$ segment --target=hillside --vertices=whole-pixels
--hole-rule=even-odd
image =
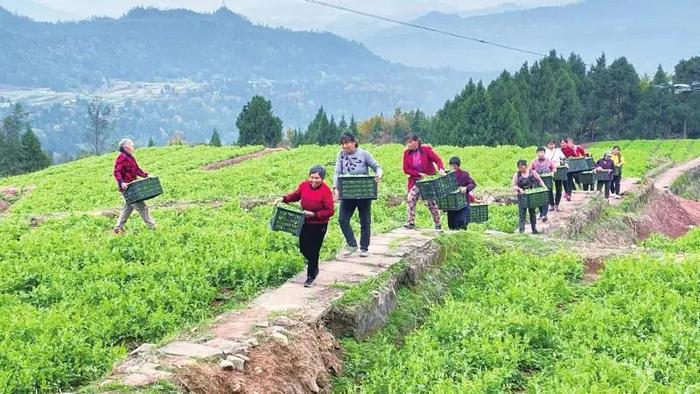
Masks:
[[[120,199],[111,176],[114,154],[93,157],[0,181],[0,197],[11,207],[0,218],[0,271],[7,273],[0,278],[0,314],[14,319],[0,319],[0,331],[10,334],[0,338],[0,387],[10,387],[10,391],[55,392],[88,383],[105,373],[130,350],[142,342],[155,342],[245,301],[262,289],[284,282],[303,268],[295,237],[268,231],[272,198],[294,188],[313,164],[333,162],[337,147],[306,147],[269,155],[210,172],[201,169],[206,164],[256,151],[259,147],[175,147],[138,149],[136,154],[142,167],[161,178],[166,193],[149,203],[159,227],[152,233],[134,216],[128,224],[126,236],[114,237],[110,231]],[[477,196],[489,189],[507,189],[517,159],[533,157],[534,148],[436,147],[442,157],[461,155],[464,165],[478,181]],[[367,147],[386,170],[379,198],[373,208],[373,231],[380,233],[398,227],[405,218],[405,176],[399,171],[402,148],[399,144]],[[628,161],[626,176],[640,176],[654,165],[656,156],[667,155],[678,161],[700,155],[700,145],[695,141],[619,141]],[[517,216],[515,206],[491,206],[488,228],[512,232]],[[333,256],[342,244],[337,222],[333,222],[322,251],[324,257]],[[596,157],[612,143],[606,142],[590,147]],[[421,204],[418,225],[427,227],[429,219]]]
[[[688,39],[700,35],[700,28],[695,22],[700,16],[700,8],[694,0],[660,2],[653,0],[587,0],[565,6],[545,7],[470,17],[434,12],[414,20],[419,24],[543,53],[553,49],[564,54],[575,52],[585,59],[594,59],[604,51],[609,58],[625,56],[643,73],[652,74],[660,63],[669,71],[679,59],[698,54]],[[515,70],[526,60],[531,63],[537,58],[521,53],[513,52],[404,27],[393,27],[381,32],[373,33],[360,39],[372,51],[390,60],[416,66],[449,67],[462,70],[484,71]],[[395,42],[403,42],[400,47]]]
[[[387,62],[356,42],[351,42],[329,33],[301,32],[255,25],[242,16],[223,8],[209,15],[185,10],[162,10],[137,8],[120,18],[96,18],[86,21],[52,24],[35,22],[0,9],[0,106],[9,101],[25,101],[33,115],[33,123],[46,147],[53,151],[76,152],[82,139],[86,97],[94,95],[104,96],[117,105],[119,114],[118,129],[145,143],[151,135],[161,144],[175,131],[184,131],[189,141],[202,141],[209,137],[214,127],[218,128],[227,142],[232,142],[237,135],[233,125],[240,109],[253,94],[262,94],[272,101],[274,109],[288,127],[304,127],[321,105],[337,116],[354,114],[358,119],[382,112],[388,113],[397,107],[435,110],[464,83],[465,77],[456,72],[421,70]]]

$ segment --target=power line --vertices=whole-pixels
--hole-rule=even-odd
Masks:
[[[412,23],[398,20],[370,13],[348,8],[346,7],[318,0],[304,0],[305,2],[348,12],[367,17],[406,26],[446,35],[461,39],[468,40],[509,50],[540,56],[546,56],[545,54],[506,45],[482,39],[446,31]]]

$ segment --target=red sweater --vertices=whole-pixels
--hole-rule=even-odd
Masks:
[[[329,187],[324,183],[316,189],[312,188],[310,181],[302,181],[295,191],[283,197],[283,201],[286,203],[299,201],[303,210],[314,212],[314,217],[306,217],[305,222],[311,224],[326,224],[334,214],[333,195]]]
[[[415,184],[415,182],[422,177],[418,173],[423,173],[427,175],[432,175],[436,173],[435,165],[437,165],[438,169],[444,169],[444,165],[441,159],[429,145],[420,145],[417,150],[413,151],[406,149],[403,155],[403,170],[405,174],[409,175],[408,184],[408,190],[410,191]],[[417,169],[414,165],[414,157],[418,164]],[[418,154],[418,158],[414,156]]]
[[[129,183],[135,180],[139,176],[143,178],[148,177],[148,173],[144,172],[138,165],[135,158],[131,155],[125,152],[121,152],[115,161],[114,171],[113,174],[118,186],[119,190],[123,191],[121,188],[121,183]]]

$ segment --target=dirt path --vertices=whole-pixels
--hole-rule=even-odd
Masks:
[[[700,167],[700,157],[694,159],[673,167],[667,170],[655,178],[653,182],[655,187],[661,190],[669,190],[674,181],[685,173],[697,167]]]
[[[211,171],[220,169],[226,167],[236,165],[244,161],[245,161],[261,157],[270,154],[287,150],[283,148],[264,148],[263,150],[229,159],[217,162],[211,163],[202,167],[203,170],[207,171]]]

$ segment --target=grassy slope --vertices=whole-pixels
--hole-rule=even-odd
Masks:
[[[31,186],[35,189],[21,198],[13,207],[11,215],[0,218],[0,315],[11,317],[0,321],[0,367],[0,386],[19,391],[30,390],[51,391],[82,384],[108,371],[114,361],[124,355],[127,347],[142,341],[155,341],[212,315],[211,304],[223,290],[232,301],[247,299],[261,289],[282,282],[304,267],[292,237],[267,231],[271,206],[262,206],[249,211],[239,209],[240,198],[274,196],[293,189],[312,164],[334,162],[338,147],[306,147],[261,158],[212,172],[199,171],[200,165],[254,151],[260,148],[169,147],[140,149],[136,152],[142,167],[161,177],[166,193],[155,202],[228,201],[212,215],[212,208],[158,209],[155,214],[160,230],[148,233],[136,217],[130,223],[128,236],[115,238],[108,232],[113,220],[79,213],[92,210],[117,207],[121,202],[111,175],[114,154],[69,163],[32,174],[0,180],[0,185]],[[513,147],[437,148],[445,160],[455,153],[461,156],[465,167],[472,172],[481,188],[506,187],[516,160],[533,156],[532,150]],[[394,145],[369,148],[386,169],[381,195],[402,195],[405,191],[405,178],[400,169],[401,146]],[[405,206],[391,207],[381,198],[373,208],[374,231],[384,231],[399,225],[405,217]],[[624,147],[632,174],[645,167],[650,143],[636,142]],[[500,229],[513,228],[514,210],[510,207],[492,210],[493,226]],[[29,228],[27,215],[71,212],[67,218],[51,219],[38,228]],[[331,226],[323,254],[330,257],[342,242],[337,226]],[[679,152],[674,146],[684,146],[686,156],[700,149],[700,144],[670,142],[654,153]],[[418,224],[429,226],[429,218],[422,206]]]

